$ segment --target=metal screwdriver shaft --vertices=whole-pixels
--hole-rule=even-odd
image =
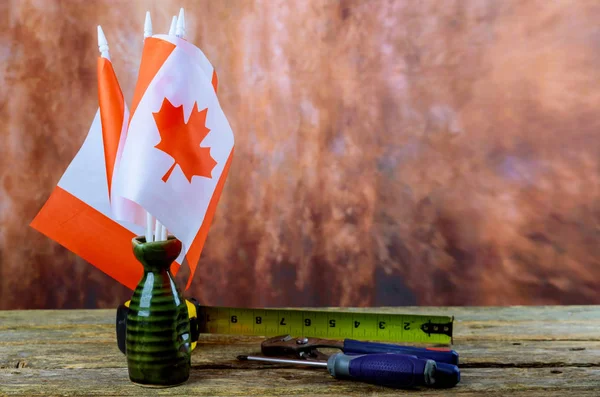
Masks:
[[[275,363],[303,365],[327,368],[327,362],[314,361],[300,360],[288,359],[270,358],[266,357],[254,356],[241,355],[236,358],[243,361],[257,361]]]

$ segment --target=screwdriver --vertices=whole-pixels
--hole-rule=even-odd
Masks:
[[[457,352],[453,350],[442,348],[424,348],[381,343],[357,341],[358,340],[344,339],[342,349],[343,353],[352,355],[359,354],[374,354],[391,353],[405,355],[415,356],[422,359],[428,359],[433,360],[437,363],[436,374],[436,382],[435,387],[446,388],[453,387],[460,382],[460,371],[457,365],[459,360],[459,356]]]
[[[399,388],[408,388],[416,386],[434,386],[437,366],[435,360],[423,359],[413,356],[397,354],[381,354],[349,355],[338,353],[330,356],[327,362],[321,361],[312,361],[241,355],[236,358],[240,360],[256,361],[322,367],[326,368],[334,378],[343,379],[350,379],[378,385]]]
[[[332,340],[316,338],[293,338],[289,335],[281,335],[264,340],[261,344],[262,355],[277,357],[292,355],[305,358],[325,360],[326,355],[322,354],[318,349],[323,348],[334,348],[341,349],[344,354],[353,356],[357,355],[390,353],[417,357],[421,359],[428,359],[436,362],[436,388],[448,388],[456,386],[460,381],[460,371],[457,365],[459,356],[456,351],[445,348],[424,348],[382,343],[366,342],[348,339],[340,340]]]

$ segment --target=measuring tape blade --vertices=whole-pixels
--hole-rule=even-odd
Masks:
[[[200,333],[239,335],[272,336],[288,334],[296,336],[338,339],[374,340],[392,342],[405,342],[431,344],[452,344],[453,317],[406,314],[372,313],[343,311],[328,311],[285,309],[258,309],[198,306],[198,324]]]

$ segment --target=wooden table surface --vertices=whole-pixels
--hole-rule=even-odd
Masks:
[[[133,395],[137,396],[164,395],[334,395],[347,396],[351,395],[462,396],[503,396],[508,394],[519,396],[600,396],[600,306],[567,306],[559,307],[460,308],[392,308],[360,309],[364,311],[455,315],[454,349],[460,353],[462,381],[456,388],[444,390],[424,389],[401,391],[354,382],[337,380],[329,376],[325,370],[236,361],[237,354],[259,353],[261,338],[202,335],[200,345],[193,353],[191,379],[182,386],[164,389],[149,389],[136,386],[128,380],[125,356],[117,348],[114,328],[115,310],[31,311],[0,311],[0,395]]]

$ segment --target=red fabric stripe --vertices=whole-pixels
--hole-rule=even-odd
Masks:
[[[213,219],[220,196],[222,192],[227,175],[228,174],[234,151],[232,149],[216,187],[207,209],[203,222],[186,255],[190,269],[190,275],[186,286],[186,290],[189,288],[195,272],[206,239]]]
[[[32,227],[39,231],[81,257],[117,281],[133,290],[141,279],[143,275],[143,267],[134,256],[131,241],[135,236],[132,232],[112,220],[63,189],[57,186],[41,210],[31,223]],[[172,274],[176,274],[180,264],[174,263],[171,269]]]
[[[124,119],[125,106],[123,95],[111,62],[101,56],[98,60],[97,70],[98,80],[98,95],[102,128],[102,133],[107,177],[108,191],[108,197],[111,198],[111,185]]]
[[[211,82],[213,86],[215,93],[217,93],[218,89],[218,77],[216,71],[213,70],[212,80]]]
[[[132,104],[130,112],[130,121],[133,116],[139,104],[149,85],[166,60],[170,55],[176,46],[169,42],[156,38],[149,37],[145,39],[139,73]]]

